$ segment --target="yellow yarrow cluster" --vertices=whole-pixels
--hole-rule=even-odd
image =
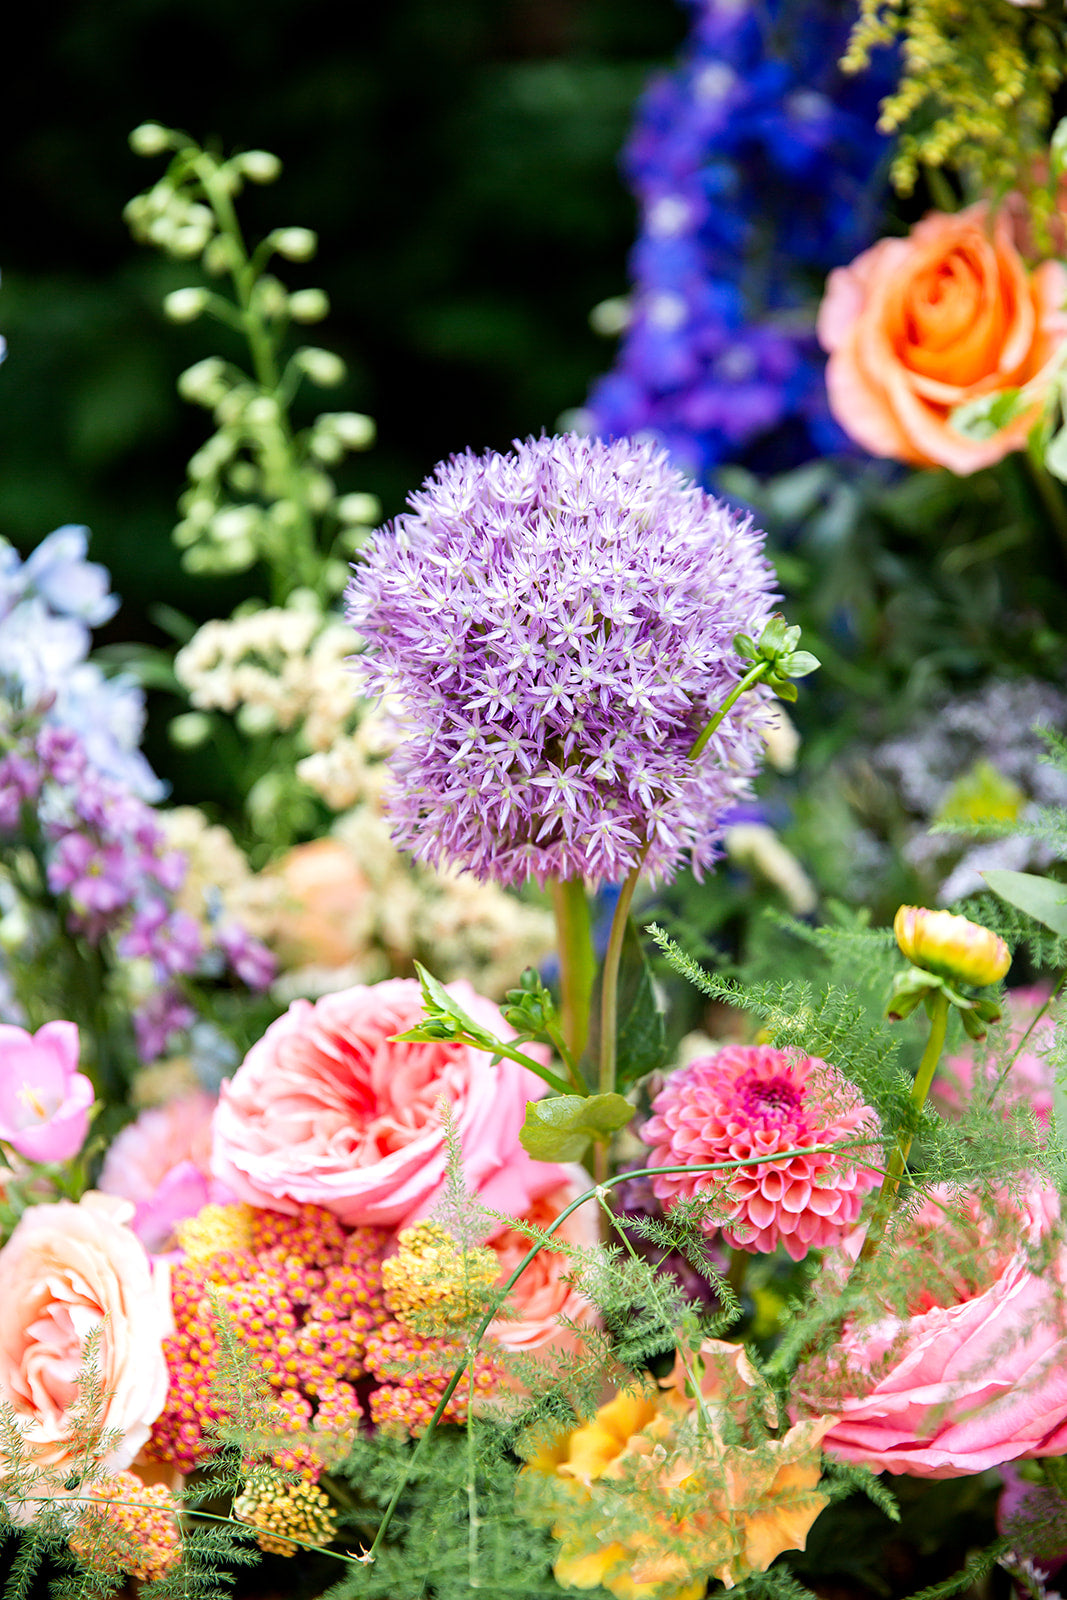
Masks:
[[[487,1299],[499,1275],[499,1263],[494,1251],[484,1247],[462,1248],[440,1225],[424,1221],[399,1233],[397,1254],[382,1263],[382,1278],[385,1303],[399,1323],[423,1332],[441,1331],[462,1326],[485,1309]]]
[[[211,1203],[206,1205],[195,1216],[178,1223],[176,1230],[179,1246],[189,1260],[204,1261],[225,1253],[247,1252],[251,1249],[254,1208],[242,1203],[223,1205]]]
[[[248,1483],[233,1505],[234,1516],[258,1529],[257,1542],[264,1552],[294,1557],[302,1546],[293,1540],[313,1545],[325,1545],[335,1536],[337,1527],[336,1515],[327,1495],[316,1486],[305,1481],[294,1484],[266,1484]]]
[[[880,128],[889,134],[904,129],[891,170],[894,186],[904,195],[912,192],[920,167],[956,166],[988,193],[1018,186],[1033,158],[1047,148],[1053,94],[1064,76],[1065,46],[1062,22],[1041,10],[1014,4],[989,5],[947,0],[876,0],[861,0],[861,12],[841,66],[852,73],[868,65],[872,48],[902,38],[903,65],[897,90],[882,102]],[[911,131],[906,125],[921,111],[922,131]],[[1050,201],[1036,197],[1047,216]]]

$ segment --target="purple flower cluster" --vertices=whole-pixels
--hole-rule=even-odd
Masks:
[[[360,674],[368,690],[400,701],[404,739],[392,762],[394,781],[388,802],[398,842],[420,858],[506,883],[563,878],[616,881],[638,863],[647,842],[649,873],[668,876],[688,848],[698,871],[715,859],[722,815],[746,790],[761,754],[762,690],[742,696],[696,761],[688,759],[695,740],[744,672],[732,640],[740,630],[758,638],[768,618],[774,577],[757,530],[685,480],[653,443],[601,442],[568,435],[516,443],[511,453],[455,456],[410,500],[411,510],[376,535],[348,590],[349,616],[366,643]]]
[[[592,430],[606,436],[652,433],[669,448],[676,462],[698,478],[724,459],[778,471],[847,443],[826,409],[822,357],[814,338],[814,308],[827,270],[852,258],[872,238],[885,181],[885,140],[875,130],[878,100],[885,91],[884,70],[844,79],[837,67],[851,19],[848,7],[826,0],[685,0],[695,20],[677,68],[654,79],[642,99],[623,163],[640,208],[639,236],[631,261],[633,284],[628,325],[614,370],[595,385],[589,403]]]
[[[207,948],[198,923],[172,902],[185,880],[185,857],[167,848],[165,836],[151,807],[113,778],[98,772],[75,731],[27,717],[5,722],[0,704],[0,849],[6,836],[18,838],[28,813],[44,848],[48,891],[62,901],[68,930],[94,947],[110,939],[119,958],[149,962],[153,987],[134,1017],[140,1055],[147,1061],[164,1052],[176,1032],[190,1025],[196,1018],[177,981],[202,970],[213,954],[252,987],[264,988],[273,976],[273,957],[243,930],[225,925],[213,931],[213,948]]]

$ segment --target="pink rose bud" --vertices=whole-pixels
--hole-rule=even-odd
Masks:
[[[899,948],[907,959],[921,968],[949,979],[981,987],[994,983],[1005,976],[1012,962],[1007,945],[991,931],[961,916],[909,906],[900,906],[894,920],[894,930]]]
[[[79,1151],[87,1135],[94,1092],[89,1078],[78,1072],[79,1038],[76,1024],[61,1020],[45,1024],[34,1035],[15,1025],[0,1024],[0,1139],[28,1161],[54,1163],[69,1160]]]

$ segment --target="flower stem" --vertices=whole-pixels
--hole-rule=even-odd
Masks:
[[[1041,1021],[1060,994],[1067,979],[1066,968],[1055,987],[1033,1018],[1018,1042],[1015,1049],[997,1078],[988,1096],[987,1107],[991,1107],[1037,1024]]]
[[[944,1046],[947,1029],[949,1002],[945,994],[939,991],[934,994],[931,1005],[931,1029],[908,1102],[906,1123],[898,1135],[897,1146],[890,1157],[879,1195],[859,1261],[867,1261],[874,1255],[885,1233],[904,1171],[921,1111],[927,1097]]]
[[[646,844],[622,886],[617,900],[604,961],[601,984],[600,1047],[598,1093],[609,1093],[615,1090],[617,1061],[618,997],[618,980],[622,949],[630,908],[644,862],[650,846]]]
[[[732,707],[743,693],[764,677],[772,663],[764,658],[754,664],[728,695],[721,706],[701,732],[688,754],[691,761],[697,759]]]
[[[582,878],[552,881],[551,894],[556,923],[560,968],[560,983],[563,1036],[575,1063],[580,1062],[588,1040],[592,992],[596,968],[589,899]]]

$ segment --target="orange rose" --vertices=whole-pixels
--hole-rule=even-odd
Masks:
[[[991,219],[986,202],[952,215],[931,213],[904,239],[883,239],[849,265],[831,272],[818,319],[818,338],[829,354],[826,376],[830,407],[840,426],[871,453],[924,467],[942,466],[965,476],[1024,446],[1037,412],[1036,404],[986,440],[969,439],[952,427],[950,416],[955,407],[998,390],[1037,381],[1067,335],[1067,318],[1061,309],[1067,296],[1067,268],[1049,260],[1029,274],[1013,240],[1010,217],[1004,209]]]

